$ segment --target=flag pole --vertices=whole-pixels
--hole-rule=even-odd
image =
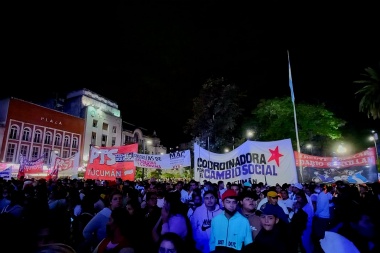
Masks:
[[[300,174],[301,180],[303,183],[303,173],[302,175],[303,169],[301,159],[300,145],[299,141],[298,132],[297,120],[295,104],[295,98],[293,88],[292,78],[290,61],[289,52],[287,49],[288,62],[289,78],[289,85],[291,93],[291,97],[293,106],[294,117],[295,129],[297,146],[297,150],[299,154],[299,160]]]

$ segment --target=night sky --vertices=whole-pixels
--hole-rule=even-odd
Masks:
[[[77,89],[87,88],[117,103],[122,113],[123,120],[147,129],[150,135],[155,129],[163,145],[170,147],[191,139],[182,133],[186,120],[192,116],[192,99],[197,96],[204,81],[212,77],[221,77],[247,91],[248,97],[244,104],[246,115],[257,105],[259,99],[290,96],[288,77],[287,50],[289,50],[296,102],[325,103],[327,108],[356,127],[365,129],[376,128],[380,131],[379,123],[358,112],[358,99],[354,94],[358,87],[353,81],[361,78],[364,68],[378,66],[380,58],[379,19],[375,6],[366,5],[344,6],[296,6],[282,5],[268,6],[249,4],[228,4],[224,1],[154,1],[143,4],[136,1],[97,1],[89,3],[51,3],[47,5],[9,6],[3,48],[6,64],[3,84],[9,89],[0,93],[0,97],[12,96],[30,100],[35,100]]]

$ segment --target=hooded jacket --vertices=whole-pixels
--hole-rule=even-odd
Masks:
[[[215,210],[210,212],[204,204],[195,209],[193,214],[190,219],[193,232],[193,236],[196,243],[196,248],[202,252],[207,253],[210,251],[209,247],[209,243],[211,231],[211,221],[214,217],[223,212],[220,208],[216,202]]]
[[[243,247],[253,242],[251,228],[248,219],[243,216],[237,211],[229,220],[225,215],[223,211],[211,220],[211,231],[209,245],[212,252],[217,247],[225,247],[240,251]]]

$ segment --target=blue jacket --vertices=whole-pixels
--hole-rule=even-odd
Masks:
[[[237,211],[229,220],[225,215],[224,210],[223,212],[214,217],[211,222],[211,232],[209,244],[211,251],[215,250],[215,248],[219,246],[228,247],[237,250],[241,250],[243,246],[245,246],[253,242],[252,233],[248,219],[243,216]]]

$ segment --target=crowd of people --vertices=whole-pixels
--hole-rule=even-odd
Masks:
[[[217,183],[180,180],[173,182],[160,181],[153,178],[141,182],[123,181],[119,178],[114,181],[68,179],[48,180],[42,179],[4,180],[0,179],[0,237],[3,247],[2,251],[36,253],[49,252],[86,253],[189,253],[271,252],[276,253],[320,253],[324,252],[367,253],[379,252],[380,227],[378,214],[380,210],[380,183],[354,185],[341,181],[330,184],[305,183],[266,185],[262,182],[255,184],[248,182],[240,185],[221,181]]]

